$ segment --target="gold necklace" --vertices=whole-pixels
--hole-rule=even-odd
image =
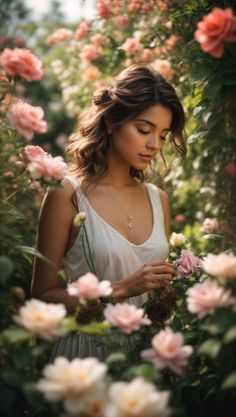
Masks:
[[[128,227],[130,229],[132,229],[132,220],[133,218],[132,213],[134,205],[136,193],[136,188],[135,186],[133,195],[132,204],[130,209],[130,213],[129,213],[123,208],[119,202],[111,193],[106,186],[106,189],[108,193],[112,198],[119,206],[125,213],[127,217]]]

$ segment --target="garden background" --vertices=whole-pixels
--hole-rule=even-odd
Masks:
[[[174,85],[184,105],[187,122],[186,128],[187,158],[181,161],[168,144],[165,155],[168,163],[167,171],[161,161],[157,161],[157,173],[152,175],[151,180],[167,191],[170,197],[172,232],[184,234],[186,241],[181,243],[172,240],[170,259],[180,258],[181,244],[184,250],[190,250],[201,260],[209,253],[217,255],[224,253],[225,258],[214,258],[215,269],[193,270],[185,280],[175,284],[177,297],[176,304],[167,322],[158,318],[154,324],[136,331],[137,347],[130,355],[114,355],[107,359],[107,386],[121,380],[128,383],[138,377],[143,381],[150,381],[157,390],[169,391],[168,410],[164,405],[145,411],[124,411],[109,405],[109,416],[162,416],[166,415],[200,417],[235,416],[236,361],[235,357],[236,337],[235,281],[236,204],[235,182],[236,176],[236,6],[234,1],[187,0],[153,1],[131,0],[98,1],[93,3],[97,12],[93,20],[82,20],[74,25],[66,22],[57,2],[52,2],[50,13],[35,22],[21,0],[1,0],[0,55],[1,132],[0,167],[1,171],[0,278],[1,335],[0,340],[1,363],[0,382],[0,415],[5,417],[62,415],[63,408],[68,415],[104,416],[107,393],[93,395],[84,399],[80,391],[72,407],[68,406],[68,390],[48,403],[36,385],[48,360],[51,343],[37,327],[27,326],[20,317],[20,309],[30,297],[30,285],[33,256],[41,256],[35,249],[35,236],[40,205],[48,185],[58,183],[65,168],[63,161],[65,141],[75,127],[80,111],[90,103],[92,94],[97,89],[105,87],[119,71],[133,63],[146,63],[154,66]],[[140,352],[150,346],[151,338],[168,324],[176,332],[181,333],[187,346],[192,346],[193,352],[184,372],[176,373],[167,361],[163,370],[141,359]],[[190,312],[185,292],[197,283],[213,282],[212,293],[220,291],[203,315]],[[28,145],[39,145],[54,168],[46,171],[36,166],[23,148]],[[33,61],[37,71],[26,72],[21,53],[25,48],[31,51],[37,61]],[[85,332],[106,333],[106,324],[101,322],[79,329]],[[78,331],[78,324],[71,318],[63,318],[64,331]],[[31,109],[24,107],[24,117],[20,113],[23,103],[39,107],[32,116],[26,116]],[[221,9],[212,21],[199,26],[205,17],[212,14],[216,7]],[[17,55],[19,66],[10,67],[11,51]],[[114,335],[119,340],[119,330],[113,329]]]

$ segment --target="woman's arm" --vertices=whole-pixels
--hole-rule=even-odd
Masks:
[[[32,285],[31,289],[33,298],[38,298],[46,302],[59,303],[64,303],[69,313],[73,313],[76,307],[78,302],[76,298],[69,295],[65,289],[61,288],[59,284],[60,279],[58,272],[62,266],[62,262],[69,237],[70,231],[76,211],[72,203],[71,198],[74,191],[68,181],[64,181],[61,187],[51,190],[47,193],[43,201],[40,213],[37,237],[37,249],[47,258],[52,262],[53,266],[38,258],[35,259],[34,263]]]

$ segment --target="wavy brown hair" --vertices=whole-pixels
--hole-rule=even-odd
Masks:
[[[70,173],[90,182],[95,182],[106,174],[108,168],[107,159],[107,154],[111,143],[112,137],[107,131],[107,125],[112,129],[120,126],[125,122],[134,118],[149,107],[156,104],[160,104],[170,109],[173,115],[171,126],[170,140],[175,150],[184,157],[186,154],[186,147],[183,135],[185,120],[184,110],[180,101],[173,87],[157,72],[152,67],[141,65],[132,65],[123,71],[117,76],[109,87],[95,92],[93,96],[93,105],[84,111],[79,122],[75,132],[70,137],[66,150]],[[140,180],[144,179],[144,172],[130,167],[130,175]]]

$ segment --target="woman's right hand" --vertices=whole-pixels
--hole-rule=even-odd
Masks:
[[[157,261],[143,265],[141,268],[140,268],[132,275],[120,281],[113,285],[113,294],[114,298],[119,298],[123,299],[139,295],[161,287],[165,286],[172,281],[176,274],[176,273],[173,267],[170,263],[163,261]]]

